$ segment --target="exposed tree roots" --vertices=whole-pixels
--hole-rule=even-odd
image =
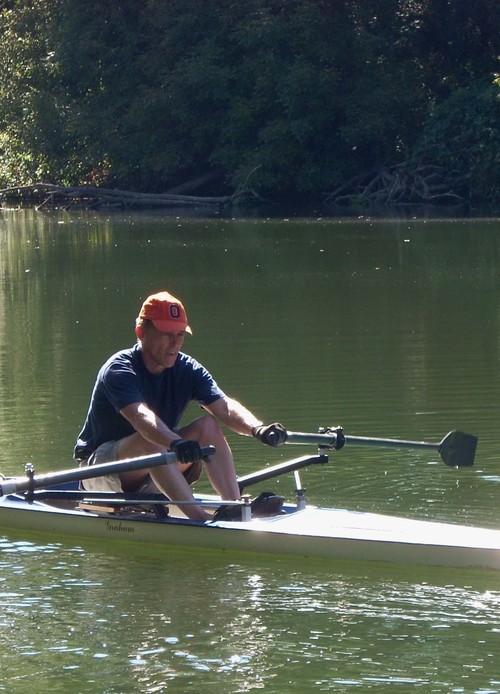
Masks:
[[[354,204],[375,205],[422,204],[439,204],[453,202],[464,203],[464,199],[458,192],[461,188],[461,180],[449,174],[439,167],[427,165],[411,168],[406,164],[402,164],[392,167],[372,170],[357,176],[326,195],[326,202],[335,205],[350,205]]]

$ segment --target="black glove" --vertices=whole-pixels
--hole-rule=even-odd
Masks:
[[[252,435],[263,443],[272,447],[276,447],[286,441],[287,437],[287,433],[284,427],[279,423],[274,423],[270,425],[261,425],[252,429]]]
[[[176,452],[177,460],[182,463],[191,463],[196,462],[202,458],[202,452],[198,441],[178,439],[171,442],[170,447],[171,451]]]

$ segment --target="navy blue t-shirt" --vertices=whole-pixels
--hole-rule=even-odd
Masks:
[[[171,429],[177,427],[190,401],[196,401],[203,405],[209,405],[225,395],[205,368],[193,358],[186,354],[180,352],[174,365],[157,375],[150,373],[145,366],[142,356],[140,345],[136,344],[133,348],[121,351],[110,357],[98,373],[85,423],[76,443],[74,455],[76,459],[86,458],[100,445],[105,442],[120,439],[135,432],[132,426],[119,412],[126,406],[136,402],[145,402],[164,422]]]

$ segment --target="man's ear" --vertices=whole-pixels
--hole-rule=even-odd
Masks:
[[[135,329],[135,333],[138,339],[142,339],[143,337],[144,331],[142,326],[141,325],[137,325]]]

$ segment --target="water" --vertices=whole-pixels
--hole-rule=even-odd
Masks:
[[[301,691],[410,690],[449,692],[498,691],[497,662],[500,596],[496,576],[485,572],[461,572],[353,565],[329,567],[305,559],[295,562],[263,558],[222,560],[205,554],[163,553],[88,543],[81,547],[57,543],[36,544],[3,541],[1,569],[11,575],[0,586],[2,597],[2,691],[13,692],[99,692],[218,691],[242,692],[257,689],[274,692],[290,691],[294,687]]]
[[[433,452],[348,448],[332,455],[329,466],[301,473],[311,502],[498,527],[500,464],[498,459],[500,220],[396,220],[167,218],[154,214],[106,215],[6,211],[0,222],[0,469],[5,474],[20,474],[28,461],[40,472],[71,466],[71,448],[84,416],[95,371],[110,353],[133,342],[133,321],[146,294],[165,287],[183,299],[195,334],[185,347],[211,370],[222,387],[268,421],[280,420],[292,431],[315,431],[318,426],[343,424],[348,434],[437,441],[455,427],[481,437],[473,469],[448,469]],[[284,691],[357,691],[500,692],[500,679],[495,661],[500,630],[500,578],[494,573],[352,564],[172,551],[41,536],[29,537],[6,531],[0,542],[0,692],[205,692]],[[306,452],[289,446],[276,451],[229,433],[240,474]],[[282,479],[272,487],[289,495],[294,480]]]

